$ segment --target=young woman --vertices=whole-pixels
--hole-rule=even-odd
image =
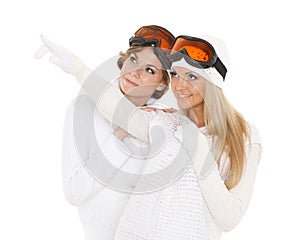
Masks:
[[[172,75],[171,84],[173,93],[177,100],[178,105],[182,111],[198,128],[200,132],[207,136],[210,148],[216,163],[214,168],[208,173],[203,174],[197,167],[195,169],[201,191],[210,212],[217,226],[212,239],[217,239],[222,231],[228,231],[234,228],[243,216],[248,206],[252,192],[255,180],[257,168],[262,151],[260,137],[256,128],[252,125],[244,120],[243,116],[232,106],[226,98],[222,90],[222,86],[225,79],[228,66],[228,55],[224,43],[219,39],[207,36],[205,37],[208,41],[202,39],[186,36],[179,36],[173,45],[169,56],[172,61]]]
[[[126,173],[136,175],[143,166],[142,158],[148,151],[144,148],[140,151],[131,148],[130,140],[138,146],[144,146],[143,142],[130,136],[120,128],[111,125],[99,112],[95,111],[95,105],[91,98],[85,95],[81,95],[75,99],[67,109],[64,128],[63,155],[62,167],[64,192],[68,201],[78,207],[80,217],[84,230],[87,239],[113,239],[124,207],[129,199],[130,185],[135,181],[119,181],[118,176]],[[169,48],[174,39],[173,35],[165,29],[158,26],[146,26],[139,29],[130,40],[131,47],[125,53],[121,53],[117,63],[120,69],[120,76],[113,86],[119,89],[129,101],[137,106],[144,106],[150,98],[159,99],[168,88],[169,77],[162,65],[165,48]],[[44,44],[36,53],[36,57],[40,58],[49,50],[53,55],[49,61],[59,66],[66,72],[74,74],[79,82],[83,83],[83,81],[90,73],[90,69],[83,70],[81,61],[65,49],[42,37]],[[97,178],[96,173],[90,171],[89,165],[100,164],[102,177]],[[139,37],[147,34],[149,39]]]
[[[205,158],[194,157],[192,171],[189,167],[185,174],[173,185],[163,190],[159,199],[154,208],[152,228],[147,234],[151,239],[219,239],[223,231],[229,231],[235,227],[241,219],[249,204],[253,189],[258,165],[262,150],[260,137],[256,128],[245,120],[241,114],[229,103],[221,89],[227,72],[228,64],[228,54],[222,40],[206,36],[207,41],[203,39],[186,36],[178,36],[175,41],[170,51],[169,58],[172,63],[171,74],[171,87],[183,117],[179,118],[180,124],[175,125],[177,130],[192,125],[198,128],[194,130],[206,136],[211,155]],[[138,213],[132,210],[143,208],[143,202],[131,198],[119,224],[121,239],[133,239],[134,234],[138,234],[131,225],[137,224],[131,219],[139,219]],[[149,132],[145,130],[148,126],[140,127],[137,135],[144,140],[148,138]],[[200,151],[205,152],[205,143],[196,145]],[[110,95],[110,99],[118,98],[117,93]],[[203,217],[203,212],[207,206],[206,217]],[[200,203],[203,198],[205,202],[205,208]],[[126,229],[130,229],[132,235],[126,233]]]

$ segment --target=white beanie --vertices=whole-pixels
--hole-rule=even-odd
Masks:
[[[172,67],[177,66],[179,66],[187,68],[193,71],[198,73],[207,80],[214,84],[222,89],[224,80],[220,73],[214,68],[216,67],[210,67],[205,69],[201,69],[196,67],[194,67],[187,63],[183,57],[180,61],[172,63]],[[228,71],[230,63],[228,50],[224,41],[220,39],[213,36],[208,35],[204,35],[199,37],[209,42],[214,48],[216,52],[217,55]]]

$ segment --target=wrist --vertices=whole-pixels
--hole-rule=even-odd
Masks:
[[[93,71],[84,64],[82,62],[81,65],[79,68],[79,69],[75,75],[75,77],[78,83],[82,86],[92,72]]]

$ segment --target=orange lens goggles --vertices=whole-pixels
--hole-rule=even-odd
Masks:
[[[129,42],[130,46],[149,46],[158,47],[162,49],[165,53],[167,53],[172,45],[175,39],[175,38],[172,33],[171,33],[166,29],[162,27],[154,25],[150,25],[148,26],[144,26],[140,28],[135,32],[134,36],[129,39]]]
[[[225,66],[218,57],[212,45],[208,42],[202,39],[183,35],[176,38],[168,56],[170,61],[173,62],[179,61],[182,57],[192,66],[200,68],[204,68],[215,67],[216,69],[221,75],[224,79],[226,75],[227,71]]]

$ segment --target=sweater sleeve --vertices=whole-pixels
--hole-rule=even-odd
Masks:
[[[81,112],[80,117],[78,120],[78,125],[82,140],[79,147],[77,146],[74,138],[73,122],[74,118],[74,111],[75,107],[73,102],[69,107],[66,112],[64,124],[63,140],[62,163],[63,187],[66,199],[73,205],[79,206],[86,200],[101,189],[104,186],[98,182],[89,174],[84,165],[89,159],[91,154],[91,150],[89,146],[89,138],[91,129],[87,126],[91,126],[87,122],[91,121],[91,106],[86,98],[82,96],[80,98],[80,103],[78,107]],[[80,149],[80,155],[78,147]]]
[[[105,68],[98,69],[98,71],[93,71],[85,65],[83,63],[81,68],[77,75],[75,76],[78,83],[83,87],[84,93],[88,95],[97,105],[97,110],[110,122],[120,127],[125,130],[133,136],[149,144],[149,134],[148,136],[149,122],[150,120],[147,113],[141,110],[128,100],[121,92],[117,81],[108,82],[101,78],[101,77],[97,72],[101,73],[101,75],[106,75],[112,77],[109,73],[111,73],[110,68],[108,73],[106,74],[107,69]],[[101,90],[101,95],[100,99],[98,99],[98,90]],[[94,85],[97,84],[97,87]],[[89,81],[85,80],[89,79]]]
[[[120,90],[119,86],[117,81],[108,82],[101,78],[101,77],[97,72],[101,73],[102,75],[106,75],[107,69],[104,67],[99,70],[93,72],[90,68],[83,64],[82,63],[82,67],[78,73],[75,77],[77,81],[82,87],[84,91],[97,105],[97,109],[101,114],[104,117],[110,122],[120,127],[125,130],[133,136],[149,144],[149,137],[148,133],[149,125],[149,119],[145,116],[145,112],[138,108],[124,96]],[[94,84],[98,85],[97,89],[105,89],[104,91],[101,91],[101,95],[100,100],[96,89],[95,93],[95,88]],[[86,79],[89,79],[88,83],[87,83]]]
[[[207,175],[204,177],[199,178],[199,184],[204,198],[211,214],[218,227],[223,231],[230,231],[237,225],[243,216],[249,204],[253,190],[258,166],[261,156],[262,149],[261,145],[258,141],[246,146],[246,165],[241,179],[237,186],[230,190],[229,191],[221,177],[216,163]],[[201,174],[195,169],[198,176]]]
[[[151,114],[142,110],[138,108],[132,103],[127,99],[124,96],[121,92],[118,86],[113,84],[109,84],[98,102],[97,107],[98,111],[109,121],[125,130],[132,135],[137,138],[147,143],[149,142],[149,123],[151,119]]]

